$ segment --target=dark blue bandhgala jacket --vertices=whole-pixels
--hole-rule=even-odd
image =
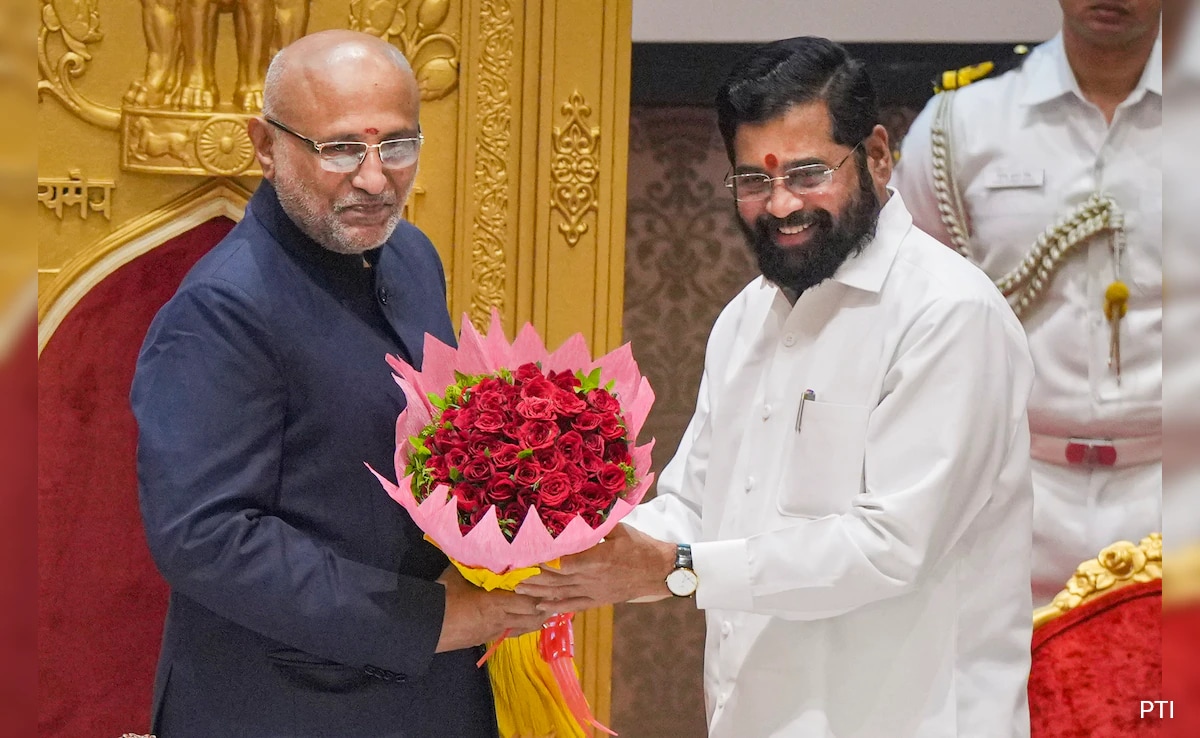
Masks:
[[[395,422],[404,400],[384,357],[392,352],[420,366],[425,333],[453,344],[442,265],[430,241],[411,224],[401,223],[387,244],[366,256],[335,254],[313,243],[283,214],[271,184],[262,183],[241,222],[195,266],[154,320],[140,354],[131,399],[138,426],[139,495],[148,543],[171,592],[154,695],[154,732],[161,738],[405,737],[490,738],[497,734],[490,690],[475,649],[434,655],[444,610],[444,589],[434,581],[447,564],[365,467],[364,462],[394,479]]]

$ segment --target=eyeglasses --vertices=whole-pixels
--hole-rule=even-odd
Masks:
[[[766,200],[772,195],[775,181],[782,181],[789,192],[796,195],[804,195],[830,182],[833,176],[859,147],[860,141],[836,166],[830,167],[823,164],[811,164],[799,166],[788,170],[778,177],[771,177],[764,173],[756,173],[728,174],[724,180],[725,187],[729,188],[738,202],[754,202]]]
[[[353,141],[318,142],[302,135],[276,120],[266,116],[267,122],[285,132],[309,144],[317,153],[321,167],[327,171],[338,173],[348,173],[354,171],[360,166],[372,149],[377,149],[382,166],[389,169],[399,169],[408,167],[416,163],[423,140],[423,134],[418,131],[417,137],[386,140],[375,144]]]

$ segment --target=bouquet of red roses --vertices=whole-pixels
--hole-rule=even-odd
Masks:
[[[427,335],[422,372],[393,357],[387,357],[409,402],[397,421],[396,468],[406,474],[397,485],[376,474],[389,493],[472,582],[487,588],[511,588],[546,564],[594,546],[642,499],[653,477],[649,472],[652,443],[634,445],[654,398],[648,383],[639,373],[628,344],[594,361],[579,333],[551,354],[529,324],[510,345],[494,311],[488,334],[482,337],[464,316],[460,346],[456,350]],[[571,650],[570,615],[558,616],[541,632],[503,641],[489,664],[502,735],[582,735],[581,724],[612,733],[593,718],[579,685]]]

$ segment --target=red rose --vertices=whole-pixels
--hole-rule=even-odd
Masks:
[[[583,434],[583,448],[588,451],[598,456],[603,456],[606,446],[605,439],[597,432]]]
[[[573,395],[575,389],[581,386],[581,382],[575,374],[569,371],[557,372],[552,371],[547,375],[547,379],[561,389],[571,392]]]
[[[588,409],[587,403],[572,391],[564,390],[560,388],[554,394],[552,400],[554,407],[559,414],[573,416],[578,414]]]
[[[463,466],[468,462],[469,458],[465,451],[460,448],[454,448],[444,453],[446,463],[448,468],[457,470],[461,473]]]
[[[501,431],[505,425],[505,415],[501,412],[490,410],[482,410],[475,418],[473,428],[477,430],[489,433],[495,433]]]
[[[425,467],[429,472],[435,483],[445,483],[449,481],[449,468],[447,464],[446,457],[442,455],[432,455],[426,462]]]
[[[536,462],[531,459],[521,459],[517,463],[513,473],[513,478],[518,487],[530,488],[539,481],[543,473],[541,468]]]
[[[556,510],[552,510],[544,511],[539,508],[539,514],[543,521],[547,530],[552,536],[557,537],[577,515],[574,513],[568,513]]]
[[[463,477],[470,482],[482,482],[491,478],[493,470],[490,460],[483,456],[476,456],[468,460],[464,465],[461,470]]]
[[[491,450],[504,442],[499,434],[476,431],[471,434],[465,449],[470,456],[483,456],[491,458]]]
[[[522,398],[536,398],[549,401],[559,389],[545,378],[539,377],[521,384],[520,394]]]
[[[551,447],[537,450],[533,457],[545,472],[561,471],[566,464],[566,460],[557,448]]]
[[[602,511],[586,511],[580,514],[585,521],[593,529],[600,527],[607,517],[607,513]]]
[[[517,484],[507,474],[495,473],[487,483],[485,489],[486,498],[499,506],[517,500]]]
[[[604,460],[614,463],[632,464],[632,461],[627,442],[623,440],[618,440],[608,443],[605,447],[604,456]]]
[[[615,495],[607,490],[599,484],[594,482],[586,482],[581,487],[577,495],[581,499],[584,509],[593,510],[603,510],[608,508],[615,498]]]
[[[572,430],[564,433],[559,437],[555,445],[557,449],[567,461],[578,461],[583,450],[583,437],[578,431]]]
[[[517,454],[522,450],[519,446],[509,443],[500,443],[491,449],[491,456],[494,466],[499,469],[508,469],[516,465],[518,459]]]
[[[582,455],[579,464],[583,469],[590,474],[597,474],[606,465],[600,456],[585,450]]]
[[[546,420],[530,420],[523,423],[518,427],[515,435],[520,444],[526,448],[535,449],[549,447],[555,440],[559,433],[558,425]]]
[[[626,432],[625,428],[616,415],[603,415],[598,429],[601,436],[610,441],[616,440],[624,437]]]
[[[551,400],[537,397],[525,397],[520,400],[516,407],[516,414],[522,418],[530,420],[553,420],[555,417],[555,410]]]
[[[457,500],[457,506],[460,511],[470,513],[482,508],[486,508],[482,491],[477,486],[464,482],[458,484],[453,487],[452,494]]]
[[[444,426],[447,424],[453,425],[454,421],[459,413],[459,410],[455,408],[447,408],[442,411],[438,421],[439,425]]]
[[[614,494],[618,494],[626,489],[627,481],[625,471],[615,464],[608,463],[604,465],[597,475],[599,484],[606,490]]]
[[[452,428],[440,428],[434,432],[430,440],[435,447],[444,451],[450,448],[458,447],[461,443],[460,433]]]
[[[514,373],[514,377],[517,383],[525,383],[535,379],[544,379],[544,375],[537,365],[533,363],[527,363],[518,367]]]
[[[595,410],[603,414],[615,414],[619,412],[621,408],[619,401],[606,390],[601,388],[590,390],[587,396],[589,402]]]
[[[538,489],[538,506],[539,512],[557,508],[566,501],[571,492],[570,481],[566,474],[559,472],[549,472],[544,475]]]
[[[572,487],[572,492],[578,492],[582,486],[587,480],[587,472],[575,464],[567,464],[562,471],[567,475],[571,482]]]
[[[574,418],[571,423],[573,428],[581,432],[590,431],[598,428],[601,422],[602,418],[599,414],[592,411],[584,411]]]
[[[467,406],[460,409],[458,413],[454,416],[453,423],[453,427],[461,432],[469,429],[473,426],[478,413],[477,409]]]

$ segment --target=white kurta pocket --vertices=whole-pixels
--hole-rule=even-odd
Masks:
[[[778,498],[778,512],[788,516],[816,517],[847,512],[854,497],[862,491],[863,468],[869,411],[867,407],[807,400],[804,405],[791,447],[793,452],[782,463],[784,470]]]

